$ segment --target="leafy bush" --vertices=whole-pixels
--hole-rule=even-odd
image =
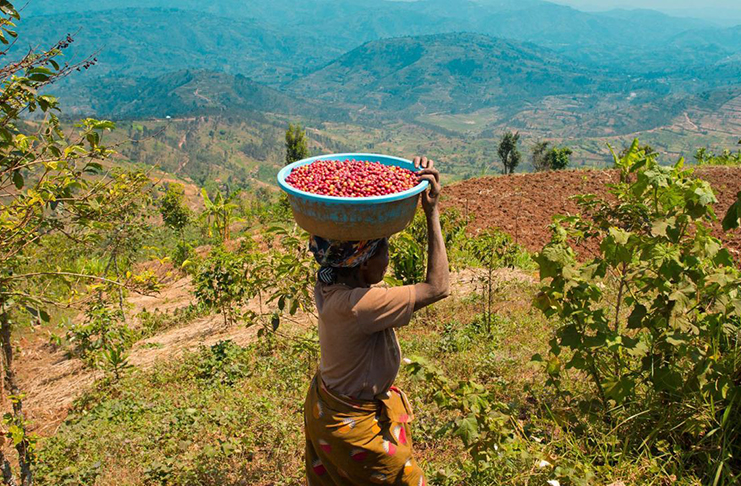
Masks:
[[[569,147],[550,147],[550,142],[538,142],[532,149],[531,161],[535,171],[562,170],[566,168],[570,162],[570,156],[574,153]]]
[[[201,305],[214,309],[223,315],[225,327],[235,323],[241,316],[238,307],[248,297],[248,288],[247,271],[243,255],[228,252],[223,247],[215,247],[201,265],[194,279],[195,295]]]
[[[112,309],[103,302],[95,302],[89,306],[85,313],[85,320],[78,324],[71,324],[66,334],[67,341],[74,346],[74,354],[85,360],[91,365],[95,365],[101,353],[117,348],[128,349],[137,339],[136,333],[126,325],[123,313],[120,309]]]
[[[158,200],[161,217],[166,226],[182,235],[183,230],[189,222],[192,216],[190,209],[185,205],[184,198],[184,189],[181,184],[169,183],[164,195]]]
[[[716,219],[712,207],[716,200],[709,183],[692,177],[692,171],[684,168],[681,160],[672,167],[660,167],[654,155],[639,151],[637,140],[622,159],[615,157],[622,180],[610,188],[610,200],[588,195],[577,198],[583,216],[560,217],[553,226],[553,239],[536,258],[543,283],[536,305],[559,323],[546,364],[551,383],[565,400],[575,400],[573,406],[585,413],[571,417],[577,423],[607,424],[619,434],[622,449],[680,458],[679,462],[702,470],[707,481],[716,484],[738,482],[741,468],[741,422],[730,417],[741,417],[741,273],[729,253],[708,227]],[[560,387],[569,370],[591,381],[593,393],[574,398]],[[599,245],[599,252],[593,259],[580,264],[572,247],[573,242]]]
[[[704,166],[708,165],[723,166],[741,166],[741,150],[734,152],[727,149],[719,154],[716,154],[705,148],[701,148],[696,151],[695,157],[697,165]],[[739,140],[739,144],[741,145],[741,140]]]
[[[247,375],[248,371],[248,366],[243,360],[246,350],[236,344],[232,341],[220,341],[209,348],[201,350],[201,358],[196,366],[198,379],[208,383],[215,383],[227,385],[232,385]]]
[[[468,242],[468,249],[479,264],[484,267],[484,271],[478,274],[478,279],[483,285],[483,294],[485,306],[484,315],[486,333],[490,332],[493,315],[492,308],[495,289],[494,270],[506,266],[513,266],[515,250],[511,237],[495,230],[488,230],[480,233]]]

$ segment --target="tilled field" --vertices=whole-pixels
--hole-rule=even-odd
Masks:
[[[444,188],[443,207],[455,207],[463,214],[469,214],[472,233],[484,228],[497,228],[514,237],[517,242],[531,251],[539,251],[550,239],[549,225],[556,214],[573,214],[577,212],[577,206],[571,197],[578,194],[607,194],[606,184],[617,182],[619,176],[617,170],[571,170],[563,171],[488,177],[459,182]],[[697,170],[695,174],[711,183],[719,202],[714,208],[720,220],[735,199],[736,194],[741,190],[741,167],[704,167]],[[715,235],[721,238],[731,250],[737,259],[741,259],[741,232],[723,233],[720,222],[716,222],[714,230]]]

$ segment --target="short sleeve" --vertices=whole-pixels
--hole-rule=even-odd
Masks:
[[[387,329],[406,326],[410,321],[414,310],[415,292],[414,286],[409,285],[400,287],[384,288],[366,288],[353,290],[352,301],[353,305],[352,309],[359,325],[365,332],[369,334]]]

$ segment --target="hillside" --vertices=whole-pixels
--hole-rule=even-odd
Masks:
[[[111,10],[93,10],[23,18],[18,25],[23,41],[14,47],[16,55],[23,54],[28,46],[51,46],[72,32],[76,41],[65,51],[66,61],[79,61],[94,53],[100,62],[86,76],[155,76],[184,69],[209,70],[246,75],[257,80],[267,80],[277,83],[294,77],[305,70],[320,66],[344,51],[319,41],[310,31],[288,30],[252,19],[241,18],[235,19],[207,13],[169,8],[119,8]]]
[[[119,119],[146,118],[163,118],[167,116],[202,115],[228,112],[235,115],[245,111],[291,114],[319,115],[343,120],[343,112],[329,109],[318,104],[299,99],[268,87],[239,74],[231,75],[219,72],[184,70],[165,74],[155,78],[143,77],[124,77],[112,76],[91,80],[64,88],[51,87],[50,92],[64,94],[68,114],[91,114]]]
[[[368,43],[342,56],[325,67],[292,83],[289,87],[291,91],[304,96],[335,102],[349,102],[375,109],[396,111],[410,110],[422,112],[461,111],[533,101],[546,96],[617,90],[620,85],[605,78],[595,71],[590,72],[550,51],[536,46],[474,34],[442,34],[429,36],[396,38]]]

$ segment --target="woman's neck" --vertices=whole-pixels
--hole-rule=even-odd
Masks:
[[[363,277],[362,272],[355,272],[353,275],[347,276],[342,275],[337,277],[336,282],[337,284],[341,284],[353,288],[361,288],[370,287]]]

